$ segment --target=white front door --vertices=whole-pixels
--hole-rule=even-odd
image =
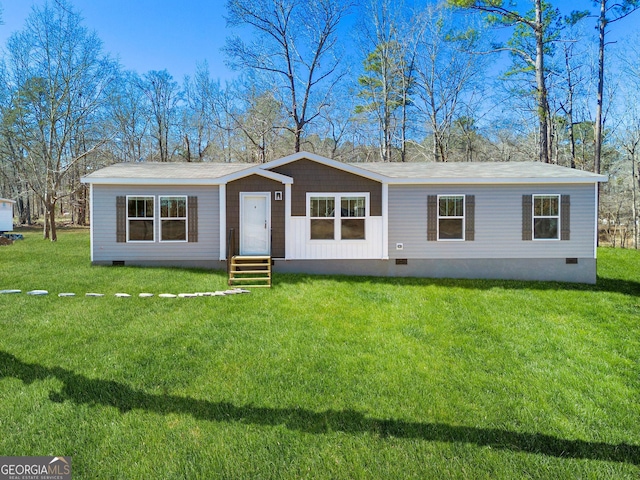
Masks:
[[[240,193],[240,255],[270,255],[270,233],[271,229],[270,222],[271,218],[270,213],[271,209],[270,204],[270,193],[243,193]]]

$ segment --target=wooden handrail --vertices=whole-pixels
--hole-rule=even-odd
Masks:
[[[227,273],[231,272],[231,260],[235,253],[236,248],[235,247],[235,235],[234,228],[230,228],[227,241],[227,251],[226,255],[227,261]]]

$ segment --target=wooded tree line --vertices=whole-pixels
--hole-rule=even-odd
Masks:
[[[43,220],[45,238],[56,239],[55,219],[64,216],[71,222],[86,225],[88,193],[79,178],[98,168],[117,162],[265,162],[303,149],[342,161],[414,162],[419,161],[540,161],[609,174],[601,196],[601,218],[610,241],[638,247],[638,146],[640,142],[640,50],[637,39],[615,37],[617,28],[640,7],[640,0],[580,2],[575,11],[562,12],[550,1],[530,0],[522,10],[500,0],[450,0],[446,1],[362,0],[358,3],[339,0],[228,0],[225,13],[230,34],[220,54],[237,73],[235,80],[222,84],[204,61],[194,67],[194,74],[179,81],[166,70],[144,72],[126,71],[112,58],[69,0],[54,0],[33,9],[24,26],[8,39],[0,68],[0,196],[15,199],[21,224]]]

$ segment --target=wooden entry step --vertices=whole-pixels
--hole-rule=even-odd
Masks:
[[[229,286],[252,287],[271,287],[271,256],[260,256],[238,255],[232,257],[229,273],[229,278],[228,282]]]

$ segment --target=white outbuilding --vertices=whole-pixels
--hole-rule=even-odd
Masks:
[[[6,232],[13,231],[13,206],[16,202],[13,200],[0,198],[0,232]]]

